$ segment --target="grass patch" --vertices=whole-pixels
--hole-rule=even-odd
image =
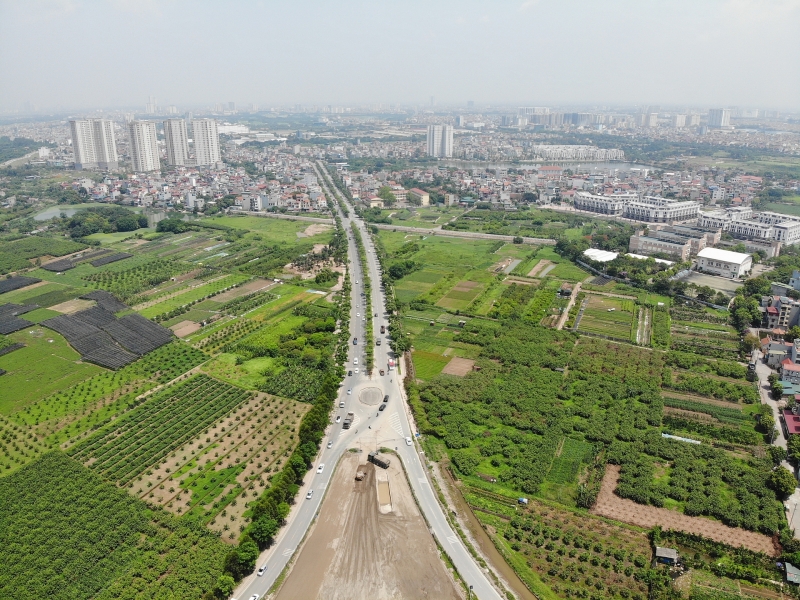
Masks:
[[[51,330],[39,326],[27,328],[7,336],[16,343],[24,343],[25,347],[0,357],[0,367],[8,372],[2,376],[2,393],[0,393],[0,414],[10,414],[50,394],[72,386],[96,374],[105,371],[101,367],[88,363],[80,362],[80,355],[72,349],[61,335]]]

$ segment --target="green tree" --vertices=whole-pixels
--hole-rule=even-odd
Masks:
[[[787,450],[788,458],[796,463],[800,463],[800,435],[790,435],[787,441]]]
[[[771,285],[769,280],[764,277],[757,277],[746,280],[742,287],[742,291],[745,296],[758,296],[769,295],[771,291]]]
[[[778,465],[787,458],[787,450],[781,447],[772,445],[767,448],[768,453],[774,465]]]
[[[376,195],[383,200],[385,206],[391,206],[395,204],[397,200],[395,195],[392,192],[390,186],[382,186],[378,191]]]
[[[793,493],[797,485],[797,481],[792,473],[783,467],[777,467],[770,475],[767,481],[768,485],[775,491],[777,496],[784,499]]]
[[[274,519],[269,518],[266,516],[262,516],[254,521],[250,527],[248,533],[258,545],[262,549],[269,547],[274,540],[274,536],[278,529],[278,522]]]
[[[223,574],[218,577],[215,587],[214,592],[215,597],[221,599],[228,598],[234,591],[236,582],[235,582],[234,578],[227,574]]]
[[[749,333],[744,336],[742,344],[744,351],[749,353],[756,349],[760,347],[760,340],[756,334]]]
[[[785,336],[786,341],[792,342],[796,339],[800,338],[800,326],[797,325],[790,327]]]

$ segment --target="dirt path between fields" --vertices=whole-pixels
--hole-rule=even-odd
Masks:
[[[346,453],[338,466],[316,522],[288,577],[276,596],[278,600],[324,598],[328,600],[349,600],[353,598],[368,598],[372,600],[423,598],[454,600],[462,597],[438,555],[438,551],[415,503],[399,460],[392,455],[389,470],[380,470],[380,478],[389,482],[382,486],[384,510],[380,511],[377,469],[371,464],[360,464],[366,456],[362,454]],[[354,476],[359,469],[367,473],[363,481],[355,481]]]
[[[619,497],[614,494],[619,478],[620,466],[608,464],[596,505],[590,512],[612,519],[642,527],[649,528],[658,525],[665,529],[678,530],[698,535],[736,547],[743,546],[751,550],[773,556],[777,555],[772,540],[769,536],[738,528],[733,528],[707,518],[687,516],[668,509],[642,505]]]

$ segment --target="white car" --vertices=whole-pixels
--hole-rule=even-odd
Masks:
[[[335,420],[336,423],[339,423],[341,420],[341,416],[337,416]]]
[[[357,317],[360,317],[361,316],[360,313],[357,313]]]
[[[251,600],[259,600],[260,597],[259,594],[253,594],[250,599]]]
[[[323,472],[324,470],[325,465],[326,464],[322,463],[318,466],[317,471],[318,475],[319,474]]]
[[[356,365],[360,364],[359,363],[358,359],[356,356],[353,360],[353,364]]]
[[[332,448],[333,442],[334,441],[329,441],[327,445],[328,450],[329,449]]]
[[[267,565],[265,564],[259,568],[257,572],[257,576],[263,576],[267,569]]]
[[[356,375],[359,374],[359,369],[356,367],[354,370],[354,372]]]
[[[411,437],[407,437],[405,439],[407,447],[412,445],[412,441]]]
[[[348,395],[351,395],[352,393],[352,389],[348,389],[347,392]]]
[[[306,495],[306,499],[311,499],[313,495],[313,490],[309,490]]]

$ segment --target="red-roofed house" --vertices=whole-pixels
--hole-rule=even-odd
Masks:
[[[800,433],[800,416],[794,415],[791,410],[787,409],[783,409],[783,419],[785,426],[785,433],[788,435],[794,435]]]

